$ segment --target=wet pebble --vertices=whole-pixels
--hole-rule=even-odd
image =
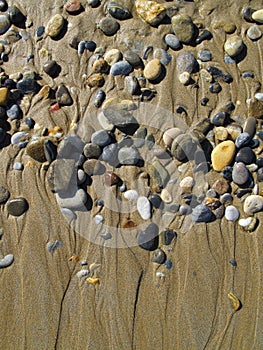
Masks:
[[[236,260],[232,259],[231,258],[229,262],[232,266],[237,267],[237,263]]]
[[[181,84],[186,85],[188,85],[189,84],[191,80],[191,76],[189,72],[183,72],[179,74],[178,78]]]
[[[85,204],[87,201],[87,196],[86,192],[82,189],[78,189],[74,194],[69,193],[69,195],[68,197],[63,195],[63,197],[60,197],[58,193],[56,193],[56,197],[57,201],[60,206],[60,207],[64,207],[72,210],[76,210],[79,209],[84,208]]]
[[[241,133],[236,139],[235,142],[236,147],[239,148],[243,147],[247,145],[248,145],[251,140],[251,136],[246,132]]]
[[[200,204],[195,207],[192,212],[192,221],[195,222],[206,222],[206,223],[210,221],[213,217],[213,215],[210,209],[205,206],[206,205]]]
[[[36,93],[39,91],[39,86],[37,82],[33,78],[27,77],[29,78],[24,78],[18,81],[16,85],[17,89],[21,91],[23,94],[27,94]]]
[[[17,132],[12,135],[11,140],[11,144],[13,144],[14,145],[19,143],[21,139],[27,136],[28,134],[28,133],[21,131],[22,132]]]
[[[55,241],[48,242],[46,245],[46,249],[49,253],[53,253],[54,252],[58,249],[63,247],[64,246],[63,242],[59,240],[55,240]]]
[[[211,120],[212,124],[216,126],[223,126],[228,118],[229,117],[228,113],[224,112],[220,112],[216,114],[211,118]]]
[[[235,206],[231,205],[230,205],[226,207],[225,212],[225,217],[227,221],[231,221],[234,222],[238,220],[239,216],[240,215],[238,210]]]
[[[143,65],[143,63],[140,57],[135,51],[131,50],[128,50],[124,52],[123,56],[126,61],[134,68],[142,67]]]
[[[113,17],[120,20],[124,20],[130,18],[131,18],[131,14],[129,10],[124,6],[121,4],[112,1],[108,3],[106,8],[109,14]]]
[[[243,208],[245,213],[248,214],[253,214],[262,210],[263,208],[263,197],[259,195],[250,195],[245,199]]]
[[[121,165],[136,165],[141,159],[139,152],[134,148],[132,147],[123,147],[119,150],[118,155],[118,159]]]
[[[165,266],[168,270],[172,269],[173,264],[172,261],[173,260],[167,259],[164,264]]]
[[[91,137],[91,142],[97,144],[99,146],[104,147],[110,144],[112,140],[109,134],[106,130],[99,130],[95,132],[94,132]]]
[[[5,15],[0,15],[0,34],[4,34],[9,28],[11,24],[7,16]]]
[[[212,57],[212,54],[210,50],[204,49],[206,50],[202,50],[198,52],[198,57],[202,62],[206,62],[211,61]]]
[[[216,208],[214,212],[215,214],[216,219],[222,219],[224,215],[225,211],[225,206],[223,205],[219,206],[221,207]]]
[[[98,25],[98,26],[102,31],[105,35],[110,36],[115,34],[118,30],[120,26],[119,27],[119,23],[113,18],[105,17],[101,19]]]
[[[248,35],[249,39],[254,40],[252,41],[260,39],[262,35],[262,32],[258,25],[254,25],[250,27],[247,32],[247,37]]]
[[[249,7],[245,7],[242,11],[242,14],[244,19],[249,22],[253,22],[252,14],[256,11],[255,10]]]
[[[90,176],[96,175],[100,175],[104,173],[105,172],[105,168],[102,164],[101,162],[96,159],[89,159],[85,161],[83,165],[83,169],[86,174]]]
[[[197,70],[198,67],[198,63],[196,59],[192,53],[188,51],[184,51],[186,52],[179,53],[177,57],[177,67],[179,72],[185,72],[192,73]]]
[[[165,7],[161,4],[155,1],[149,0],[137,0],[135,4],[137,13],[143,20],[153,26],[157,25],[162,21],[165,16],[166,12],[165,11]]]
[[[235,153],[235,145],[232,141],[228,140],[222,142],[216,146],[213,150],[211,155],[212,165],[215,171],[222,171],[224,168],[232,163]]]
[[[6,205],[7,210],[10,215],[15,216],[20,216],[28,210],[28,203],[26,199],[21,197],[17,198],[15,198],[8,201]]]
[[[217,93],[221,92],[222,88],[220,84],[221,83],[215,82],[211,84],[210,83],[209,90],[211,93],[219,94]]]
[[[62,15],[58,14],[56,14],[50,19],[45,28],[45,33],[52,38],[56,38],[61,32],[64,25],[64,18]]]
[[[155,58],[147,63],[144,69],[144,77],[149,80],[157,80],[160,75],[162,71],[162,67],[161,63],[159,59]]]
[[[95,95],[94,98],[94,102],[93,102],[95,107],[99,108],[102,104],[104,101],[106,97],[106,95],[104,91],[102,90],[98,90]]]
[[[179,209],[180,214],[184,216],[191,214],[192,210],[192,209],[190,205],[188,205],[184,204],[186,205],[181,205]]]
[[[166,146],[169,147],[170,147],[174,139],[181,134],[182,134],[182,132],[179,128],[175,127],[176,128],[172,128],[165,131],[163,135],[163,140]]]
[[[96,7],[100,5],[100,0],[87,0],[87,4],[92,7]]]
[[[224,178],[221,178],[217,180],[213,183],[212,187],[219,195],[223,195],[223,194],[228,192],[229,190],[229,185],[228,181]]]
[[[252,149],[249,147],[244,147],[240,149],[237,154],[235,160],[237,163],[240,162],[245,163],[243,164],[248,165],[256,162],[256,156]]]
[[[263,101],[263,93],[256,93],[255,96],[255,98],[259,101]]]
[[[258,169],[257,174],[257,178],[258,182],[263,182],[263,168],[259,168],[261,169]]]
[[[23,169],[24,168],[22,163],[20,162],[15,162],[13,165],[13,169],[15,170],[22,171]]]
[[[64,7],[67,12],[72,15],[75,15],[80,13],[82,9],[83,9],[81,4],[80,2],[76,0],[71,0],[73,1],[69,1]]]
[[[132,70],[132,66],[126,61],[120,61],[118,62],[117,62],[112,65],[110,70],[110,74],[114,76],[123,75],[128,75]]]
[[[195,28],[193,23],[191,17],[186,15],[180,14],[173,16],[171,20],[172,28],[174,33],[182,43],[186,44],[190,44],[193,40],[195,36]]]
[[[82,169],[78,169],[77,176],[77,183],[78,185],[83,184],[86,180],[87,177],[85,173]]]
[[[158,249],[153,252],[152,261],[152,262],[160,264],[163,264],[166,260],[166,255],[164,251],[163,250],[159,248],[160,249]]]
[[[163,230],[161,234],[162,234],[163,240],[163,244],[166,245],[170,245],[172,243],[173,239],[175,239],[177,237],[177,233],[173,230],[169,228],[167,228]]]
[[[256,124],[257,126],[256,118],[252,117],[248,117],[245,122],[244,124],[243,131],[249,134],[251,138],[254,137],[254,136],[256,132]]]
[[[137,237],[137,241],[140,247],[144,249],[149,251],[153,251],[157,249],[158,247],[158,237],[159,229],[157,225],[153,223],[150,223],[146,228],[146,229],[140,232]]]
[[[163,202],[161,198],[158,194],[152,194],[149,198],[150,201],[152,206],[155,208],[159,209],[160,208],[163,206]]]
[[[231,194],[229,193],[224,193],[224,194],[220,196],[220,202],[223,204],[229,203],[233,202],[233,198]]]
[[[177,50],[181,48],[181,44],[179,40],[176,35],[172,34],[167,34],[164,39],[166,44],[172,49],[175,50]]]
[[[5,1],[7,0],[0,0],[0,11],[4,12],[5,11],[7,10],[8,6],[7,2]]]
[[[142,219],[147,220],[151,218],[151,206],[150,202],[147,197],[141,196],[137,199],[137,208],[138,212],[142,218]]]
[[[102,154],[100,159],[113,165],[114,166],[116,166],[118,163],[117,157],[118,153],[118,148],[116,143],[113,143],[103,148]]]
[[[72,98],[68,90],[63,84],[59,85],[57,90],[56,93],[56,97],[57,103],[58,103],[62,106],[70,106],[73,102]]]
[[[234,57],[240,54],[244,47],[244,44],[242,38],[236,35],[233,35],[227,39],[224,45],[225,52],[231,57]]]
[[[56,61],[54,60],[50,60],[46,62],[45,62],[43,66],[43,71],[47,74],[52,77],[56,77],[56,76],[58,72],[58,66]]]

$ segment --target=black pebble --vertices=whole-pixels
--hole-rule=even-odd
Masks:
[[[224,178],[229,181],[231,182],[232,180],[232,167],[228,166],[227,166],[222,170],[222,174],[223,178]]]
[[[243,17],[246,21],[250,22],[254,22],[253,17],[252,19],[252,14],[256,11],[249,7],[246,8],[244,8],[242,12]]]
[[[25,120],[25,122],[30,129],[33,129],[35,124],[35,121],[30,117],[26,117]]]
[[[142,231],[138,234],[137,241],[140,247],[146,250],[151,251],[152,251],[158,248],[158,240],[159,242],[158,235],[159,229],[157,225],[153,223],[150,223],[146,229]]]
[[[5,80],[4,85],[5,87],[11,90],[11,89],[15,89],[16,88],[16,84],[14,80],[8,78],[8,79]]]
[[[263,167],[263,158],[258,158],[256,162],[256,164],[257,164],[259,168]]]
[[[201,99],[201,104],[202,106],[206,106],[209,101],[209,99],[205,97]]]
[[[158,209],[159,208],[163,207],[163,202],[161,198],[158,194],[155,194],[151,195],[149,199],[153,207]]]
[[[0,11],[3,12],[7,10],[8,6],[7,2],[4,0],[0,0]]]
[[[242,147],[238,152],[235,159],[236,162],[241,162],[247,165],[251,164],[256,162],[256,156],[255,154],[250,147]]]
[[[85,44],[85,49],[90,50],[88,51],[94,52],[96,48],[96,43],[93,41],[86,41]]]
[[[232,265],[232,266],[237,267],[237,263],[236,260],[232,259],[228,262]]]
[[[216,93],[216,94],[220,92],[221,92],[222,88],[220,84],[217,82],[212,83],[209,87],[209,91],[212,93]]]
[[[44,143],[44,150],[45,156],[48,162],[50,163],[56,159],[57,155],[57,146],[50,140],[45,140]]]
[[[177,237],[177,233],[174,230],[167,228],[162,232],[163,238],[163,244],[166,245],[170,245],[173,239]]]
[[[36,31],[36,35],[37,37],[41,37],[44,33],[45,31],[45,27],[43,26],[39,26]]]

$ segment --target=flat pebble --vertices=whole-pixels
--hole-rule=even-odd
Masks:
[[[221,195],[228,192],[229,190],[229,185],[228,181],[224,178],[221,178],[217,180],[213,183],[212,188],[220,195]]]
[[[172,202],[173,199],[171,194],[168,190],[164,188],[161,192],[161,195],[160,196],[163,202],[167,204]]]
[[[216,146],[213,150],[211,155],[212,165],[215,171],[222,171],[224,168],[232,163],[235,153],[235,145],[232,141],[228,140],[222,142]]]
[[[5,258],[0,259],[0,269],[5,268],[11,265],[12,265],[12,264],[14,260],[14,255],[12,254],[8,254],[3,257]]]
[[[49,253],[53,253],[54,252],[58,249],[63,247],[64,246],[63,242],[59,240],[55,240],[55,241],[48,242],[46,245],[46,249]]]
[[[62,84],[60,84],[56,92],[56,97],[57,103],[58,103],[62,106],[70,106],[73,102],[72,98],[66,86]]]
[[[52,38],[56,38],[61,32],[64,24],[64,18],[62,15],[58,14],[56,14],[50,19],[45,28],[45,33]]]
[[[186,15],[180,14],[173,16],[171,20],[172,28],[174,33],[182,43],[186,44],[190,44],[193,40],[195,36],[195,28],[193,23],[191,17]]]
[[[74,220],[78,217],[77,216],[73,211],[68,208],[61,208],[60,210],[63,215],[66,216],[72,220]]]
[[[135,76],[126,76],[125,79],[125,84],[128,92],[132,95],[139,95],[140,93],[140,86],[138,80]]]
[[[150,202],[147,197],[141,196],[137,199],[137,209],[139,213],[142,218],[142,219],[146,220],[150,219],[151,215],[151,206]]]
[[[126,61],[120,61],[118,62],[117,62],[112,65],[110,70],[110,74],[114,76],[123,75],[128,75],[132,70],[132,66]]]
[[[11,140],[11,144],[16,145],[20,142],[21,139],[29,135],[28,134],[28,133],[21,131],[22,132],[17,132],[12,135]]]
[[[113,18],[105,17],[101,19],[98,25],[98,26],[102,31],[105,35],[110,36],[115,34],[118,30],[120,26],[119,27],[119,23]]]
[[[102,215],[98,214],[96,216],[95,214],[94,221],[96,225],[97,223],[97,225],[103,222],[104,221],[104,217]]]
[[[118,155],[118,159],[121,165],[136,165],[141,159],[139,152],[134,148],[132,147],[123,147],[119,150]]]
[[[170,176],[167,170],[166,169],[159,160],[154,160],[152,164],[153,170],[152,176],[156,181],[159,187],[164,188],[167,184],[170,178]]]
[[[206,205],[200,204],[195,207],[192,212],[192,221],[195,222],[209,222],[213,218],[213,214],[210,209],[205,206]]]
[[[94,132],[91,137],[91,142],[98,145],[99,146],[103,147],[108,145],[110,144],[112,140],[109,134],[106,130],[99,130],[95,132]]]
[[[261,10],[258,10],[252,13],[252,19],[257,22],[261,24],[263,23],[263,9],[259,9]]]
[[[171,148],[171,153],[177,160],[182,161],[187,158],[187,159],[191,159],[196,149],[196,143],[192,136],[188,134],[183,134],[178,136],[177,136],[175,140],[173,142]]]
[[[239,216],[240,215],[238,210],[235,206],[231,205],[230,205],[226,207],[225,212],[225,217],[227,221],[231,221],[234,222],[238,220]]]
[[[10,196],[10,192],[5,188],[6,187],[0,186],[0,204],[2,204],[6,202]]]
[[[246,217],[248,218],[243,218],[239,219],[239,220],[238,222],[241,227],[246,227],[250,225],[252,221],[253,217]]]
[[[159,209],[160,208],[163,206],[163,202],[161,197],[157,194],[152,194],[149,198],[150,201],[152,206],[155,208]]]
[[[143,63],[140,57],[135,51],[131,50],[128,50],[124,52],[123,56],[126,61],[134,68],[142,67],[143,65]]]
[[[160,75],[162,71],[162,67],[159,59],[155,58],[147,63],[144,69],[144,77],[149,80],[156,80]]]
[[[227,39],[224,45],[225,52],[231,57],[234,57],[240,54],[244,47],[244,44],[242,38],[236,35],[233,35]]]
[[[189,84],[191,80],[191,76],[189,72],[183,72],[179,74],[178,78],[181,84],[186,85],[188,85]]]
[[[9,28],[11,24],[8,18],[8,16],[4,15],[0,15],[0,34],[4,34]]]
[[[106,8],[109,14],[113,17],[120,20],[123,20],[127,19],[131,17],[131,15],[130,11],[123,5],[112,1],[108,3]]]
[[[13,165],[13,169],[16,170],[22,171],[23,169],[24,168],[22,163],[20,162],[15,162]]]
[[[159,241],[158,237],[159,229],[157,225],[153,223],[150,223],[146,228],[146,229],[140,232],[137,237],[137,241],[140,247],[144,249],[149,251],[153,251],[157,249],[158,247],[158,241]]]
[[[252,149],[249,147],[242,147],[238,152],[235,159],[236,162],[241,162],[245,164],[246,165],[248,165],[256,162],[256,156]]]
[[[86,192],[82,189],[78,189],[73,195],[71,194],[70,193],[68,197],[65,197],[63,194],[63,197],[60,197],[58,193],[56,193],[56,197],[57,201],[60,206],[60,207],[64,207],[73,210],[77,210],[85,207],[85,203],[87,202],[87,196]]]
[[[158,2],[150,0],[137,0],[135,4],[137,13],[143,20],[153,26],[155,26],[159,24],[165,16],[166,13],[165,8],[163,5],[158,3]]]
[[[188,51],[184,51],[186,52],[179,53],[177,57],[177,67],[179,72],[184,72],[193,73],[198,67],[198,63],[196,59],[192,53]]]
[[[22,115],[22,112],[20,108],[17,104],[14,104],[8,107],[6,112],[8,117],[9,118],[11,119],[9,120],[21,119]]]
[[[250,195],[245,199],[243,208],[245,213],[248,214],[253,214],[262,210],[263,208],[263,197],[259,195]]]
[[[174,50],[177,50],[181,48],[181,44],[177,36],[173,34],[167,34],[164,39],[166,44],[171,48]]]
[[[188,176],[183,179],[181,181],[179,185],[182,188],[186,188],[190,190],[191,190],[194,185],[194,179],[190,176]]]
[[[28,210],[28,203],[25,198],[19,197],[20,198],[15,198],[8,201],[6,207],[9,214],[13,216],[20,216]]]
[[[248,181],[249,177],[249,172],[246,167],[244,163],[238,162],[240,163],[235,163],[233,168],[232,177],[234,182],[238,185],[242,185],[246,183]]]
[[[134,200],[138,198],[139,196],[138,192],[135,190],[126,190],[128,191],[124,192],[124,197],[129,200]]]
[[[252,41],[260,39],[262,35],[262,32],[258,25],[254,25],[250,27],[247,32],[247,37],[248,35],[249,39],[254,40]]]
[[[204,49],[206,50],[202,50],[198,52],[198,57],[202,62],[206,62],[211,61],[212,57],[212,54],[210,50]]]
[[[98,90],[95,95],[94,98],[94,102],[93,102],[95,107],[99,108],[102,104],[104,101],[106,97],[106,95],[104,91],[102,90]]]

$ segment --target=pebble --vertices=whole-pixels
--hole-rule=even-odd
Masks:
[[[6,207],[9,214],[13,216],[20,216],[28,210],[28,203],[25,198],[19,197],[20,198],[15,198],[7,202]]]
[[[213,217],[213,214],[210,209],[205,206],[206,205],[201,204],[199,205],[197,205],[194,209],[193,207],[192,216],[192,221],[195,222],[210,222]]]
[[[210,83],[209,90],[211,93],[219,94],[217,93],[221,92],[222,88],[220,84],[221,83],[215,82],[211,84]]]
[[[137,208],[138,212],[142,218],[142,219],[147,220],[151,218],[151,206],[150,202],[147,197],[143,196],[140,196],[137,200]]]
[[[183,134],[178,136],[177,136],[175,140],[173,142],[171,148],[171,152],[172,154],[177,160],[182,161],[186,159],[191,159],[196,149],[196,143],[190,134]]]
[[[57,155],[57,146],[50,140],[44,140],[44,152],[46,159],[49,163],[53,162],[56,159]]]
[[[96,61],[93,62],[92,69],[93,73],[108,73],[109,69],[109,65],[108,64],[104,59],[105,58],[100,57],[94,60]]]
[[[11,24],[7,16],[5,15],[0,15],[0,34],[4,34],[9,28]]]
[[[254,217],[252,217],[251,223],[248,225],[244,227],[245,231],[249,232],[253,232],[257,227],[259,223],[259,222],[258,218]]]
[[[257,164],[259,168],[263,167],[263,158],[261,157],[256,160],[256,164]]]
[[[70,194],[70,196],[66,197],[60,197],[58,193],[56,193],[56,197],[57,201],[60,206],[60,207],[64,207],[73,210],[83,209],[88,198],[86,193],[83,189],[79,189],[73,194],[75,195]]]
[[[249,172],[246,167],[244,163],[238,162],[240,163],[235,163],[233,169],[232,176],[234,183],[236,183],[238,185],[242,185],[246,183],[248,181],[249,177]]]
[[[16,85],[17,89],[21,91],[23,94],[27,94],[36,93],[39,91],[39,85],[33,78],[27,77],[29,78],[24,78],[18,81]]]
[[[57,90],[56,93],[56,97],[57,103],[58,103],[62,106],[68,106],[72,105],[73,101],[68,90],[63,84],[59,85]]]
[[[262,34],[262,32],[258,25],[253,25],[248,29],[247,33],[247,37],[248,35],[249,39],[253,40],[257,40],[261,38]]]
[[[97,144],[99,146],[104,147],[108,145],[112,142],[111,136],[109,134],[106,130],[99,130],[95,132],[94,132],[91,137],[91,142]]]
[[[152,206],[157,209],[162,208],[163,206],[163,202],[161,197],[157,194],[152,194],[149,198],[150,201]]]
[[[196,44],[200,44],[202,41],[206,40],[210,40],[213,36],[211,32],[208,30],[206,29],[202,31],[200,35],[196,38]]]
[[[61,32],[63,28],[64,24],[64,18],[62,15],[58,14],[56,14],[50,19],[45,28],[45,33],[52,38],[56,38]]]
[[[122,53],[117,49],[112,49],[105,53],[104,58],[107,63],[111,66],[115,63],[121,60],[122,58]]]
[[[103,233],[99,235],[105,240],[105,241],[111,239],[112,238],[112,234],[110,233]]]
[[[106,95],[104,91],[102,90],[98,90],[95,95],[94,98],[94,102],[93,102],[95,107],[99,108],[102,104],[104,101],[106,97]]]
[[[5,11],[7,10],[8,6],[7,2],[5,1],[7,0],[0,0],[0,11],[4,12]]]
[[[162,188],[164,188],[167,184],[170,178],[170,176],[167,170],[166,169],[159,160],[154,160],[152,164],[153,170],[152,176],[156,181],[158,186]]]
[[[103,151],[101,155],[101,160],[105,161],[114,166],[116,166],[119,164],[118,161],[117,157],[118,153],[118,148],[116,143],[113,143],[103,148]]]
[[[225,73],[220,69],[214,66],[210,66],[206,69],[209,74],[214,78],[227,83],[231,83],[233,80],[232,76],[230,74],[226,73]]]
[[[102,74],[100,73],[93,73],[95,74],[91,74],[87,79],[87,85],[92,88],[93,87],[102,87],[104,85],[105,81],[105,80]]]
[[[255,10],[249,7],[247,7],[242,10],[242,14],[244,19],[249,22],[253,22],[252,14],[256,11]]]
[[[63,247],[64,246],[63,242],[59,240],[55,240],[55,241],[48,242],[46,245],[46,249],[49,253],[53,253],[54,252],[58,249]]]
[[[224,141],[227,140],[228,136],[228,132],[227,129],[222,126],[217,126],[219,127],[214,128],[214,131],[216,139],[220,141]]]
[[[211,118],[211,123],[216,126],[223,126],[226,122],[229,116],[228,113],[224,112],[220,112],[218,113]]]
[[[235,159],[236,162],[241,162],[247,165],[251,164],[256,162],[256,156],[252,149],[249,147],[242,147],[238,152]]]
[[[61,208],[60,210],[62,214],[72,220],[76,220],[77,216],[73,211],[67,208]]]
[[[256,132],[256,126],[257,122],[255,118],[253,117],[248,117],[245,122],[243,127],[243,131],[249,134],[251,138],[253,138]]]
[[[139,195],[137,191],[135,190],[126,190],[128,191],[124,192],[124,197],[128,200],[133,200],[138,199]]]
[[[113,18],[105,17],[101,19],[98,25],[99,29],[101,29],[104,34],[108,36],[114,35],[119,29],[119,23]]]
[[[238,210],[235,206],[231,205],[230,205],[226,207],[225,212],[225,217],[227,221],[231,221],[233,222],[237,221],[240,215]]]
[[[5,268],[11,265],[12,265],[12,264],[14,260],[14,255],[12,254],[7,254],[7,255],[3,257],[5,258],[0,259],[0,269]]]
[[[163,140],[166,146],[169,147],[170,147],[174,139],[181,134],[182,134],[182,132],[179,128],[175,127],[176,128],[172,128],[165,131],[163,135]]]
[[[57,74],[59,69],[56,61],[54,60],[50,60],[46,62],[45,62],[43,66],[43,71],[51,77],[56,77]]]
[[[132,70],[132,66],[126,61],[120,61],[115,63],[111,66],[110,73],[110,74],[114,76],[123,75],[129,75],[129,74]]]
[[[240,134],[242,133],[242,129],[241,126],[236,123],[232,123],[234,124],[227,125],[226,128],[232,140],[235,141]]]
[[[243,218],[239,219],[238,223],[239,223],[240,226],[245,228],[246,227],[250,225],[252,221],[253,217],[246,217],[248,218]]]
[[[22,132],[17,132],[12,135],[11,140],[11,144],[13,144],[14,145],[19,143],[21,139],[29,135],[28,134],[28,133],[21,131]]]
[[[106,186],[111,186],[120,184],[121,182],[120,178],[113,172],[111,171],[107,171],[104,175],[104,181]]]
[[[26,19],[26,18],[17,6],[9,6],[8,9],[7,13],[9,17],[10,22],[15,25],[19,27],[19,26],[23,25]]]
[[[180,73],[178,78],[181,84],[186,85],[188,85],[189,84],[191,80],[191,76],[189,72],[184,72]]]
[[[161,64],[165,65],[165,66],[169,64],[171,61],[173,56],[166,51],[166,50],[159,48],[155,48],[153,54],[153,58],[159,59]]]
[[[73,1],[69,1],[64,7],[67,12],[72,15],[79,14],[82,9],[82,6],[80,2],[76,0],[71,0]]]
[[[171,203],[173,199],[171,194],[168,190],[164,188],[161,192],[161,195],[160,196],[163,202],[167,204]]]
[[[144,77],[149,80],[155,80],[159,78],[162,71],[162,66],[160,60],[156,58],[153,59],[147,63],[144,69]]]
[[[198,52],[198,58],[203,62],[207,62],[211,61],[212,57],[212,54],[210,50],[204,49],[206,50],[202,50]]]
[[[167,228],[163,230],[161,234],[162,234],[163,240],[163,244],[166,245],[170,245],[172,243],[173,239],[177,237],[177,233],[174,230]]]
[[[182,189],[185,189],[192,190],[193,187],[195,182],[194,183],[194,179],[190,176],[188,176],[183,179],[181,181],[179,185]]]
[[[233,202],[233,198],[231,194],[229,193],[224,193],[224,194],[220,196],[220,202],[223,204],[229,203]]]
[[[242,78],[245,79],[249,78],[254,79],[254,73],[249,71],[246,71],[242,73]]]
[[[185,72],[192,73],[197,70],[198,66],[198,63],[196,59],[192,53],[188,51],[184,51],[186,52],[179,53],[177,57],[177,67],[179,72]]]
[[[208,197],[217,198],[218,196],[218,195],[215,189],[211,188],[206,192],[206,196]]]
[[[192,210],[191,206],[189,205],[181,205],[179,209],[180,214],[185,216],[191,214]]]
[[[80,279],[84,278],[85,277],[89,276],[90,272],[88,269],[84,269],[80,270],[80,271],[76,273],[76,276]]]
[[[6,131],[2,128],[0,126],[0,143],[2,143],[5,139],[6,135]]]
[[[229,185],[228,181],[224,178],[221,178],[217,180],[213,183],[212,187],[219,195],[223,195],[223,194],[228,192],[229,190]]]
[[[246,214],[253,214],[262,210],[263,208],[263,197],[259,195],[251,195],[247,197],[244,202],[244,206],[243,209]]]
[[[86,158],[87,157],[89,159],[98,159],[100,156],[102,151],[99,145],[95,143],[87,143],[84,147],[83,152]]]
[[[240,54],[244,47],[243,39],[236,35],[234,35],[227,39],[224,45],[224,49],[227,54],[231,57],[234,57]]]
[[[181,44],[177,36],[173,34],[167,34],[164,39],[165,43],[172,49],[175,50],[177,50],[181,48]]]
[[[1,88],[0,89],[0,106],[6,106],[8,104],[10,96],[10,92],[8,88],[7,87],[3,87]]]
[[[134,148],[132,147],[123,147],[119,150],[118,155],[118,159],[121,165],[136,165],[141,159],[139,152]]]
[[[150,223],[146,228],[146,229],[140,232],[137,237],[137,241],[140,247],[144,249],[149,251],[153,251],[157,249],[158,247],[158,241],[159,241],[158,237],[159,229],[157,225],[153,223]]]
[[[222,219],[224,215],[225,209],[225,207],[226,206],[222,205],[218,208],[214,210],[216,211],[214,211],[216,219]]]
[[[232,163],[235,153],[235,145],[232,140],[228,140],[222,142],[215,147],[212,152],[211,157],[212,165],[214,170],[217,171],[222,171],[224,168]]]
[[[173,16],[171,20],[172,28],[174,33],[182,43],[186,44],[190,44],[193,40],[195,36],[195,28],[193,23],[191,17],[186,15],[180,14]]]
[[[22,171],[23,169],[24,168],[22,163],[20,162],[15,162],[13,165],[13,169],[15,170]]]
[[[96,216],[95,214],[94,221],[96,225],[98,225],[104,221],[104,217],[102,215],[98,214]]]
[[[155,26],[159,24],[163,19],[165,17],[166,11],[164,6],[155,1],[149,0],[137,0],[135,4],[136,9],[137,13],[144,21],[153,26]]]
[[[100,2],[100,0],[87,0],[87,4],[92,7],[96,7],[99,6]]]
[[[124,6],[115,2],[109,2],[106,8],[109,14],[113,17],[120,20],[124,20],[130,18],[131,18],[131,14],[129,10]]]
[[[127,89],[128,92],[132,95],[139,95],[140,93],[140,86],[138,80],[135,76],[126,76],[125,79],[125,85]]]
[[[46,160],[46,158],[44,148],[44,141],[41,137],[40,139],[33,140],[28,143],[26,149],[27,154],[32,158],[37,161],[41,162],[45,162]]]
[[[17,104],[15,104],[11,105],[11,106],[7,108],[6,113],[9,119],[10,117],[10,120],[21,119],[22,117],[22,112],[20,108]]]
[[[166,260],[166,256],[165,252],[161,249],[160,248],[156,250],[155,250],[152,257],[152,262],[160,264],[163,264]]]
[[[2,204],[6,202],[9,198],[10,197],[10,193],[7,189],[2,186],[0,186],[0,204]]]
[[[127,50],[123,55],[124,59],[134,68],[143,67],[143,63],[140,57],[135,51],[131,50]]]
[[[105,168],[102,164],[101,162],[96,159],[89,159],[85,161],[83,165],[83,169],[86,174],[90,176],[96,175],[100,175],[104,173],[105,172]]]
[[[259,9],[261,10],[258,10],[252,13],[252,19],[257,22],[261,24],[263,23],[263,9]]]
[[[231,258],[229,262],[233,267],[237,267],[237,264],[236,260],[232,259]]]
[[[82,184],[86,181],[87,177],[85,173],[82,169],[78,169],[77,176],[77,183],[78,185]]]
[[[238,148],[244,147],[244,146],[248,145],[251,140],[251,136],[246,132],[244,132],[239,135],[238,136],[235,141],[235,146]]]
[[[165,266],[168,270],[172,269],[173,264],[172,261],[173,260],[167,259],[164,264]]]
[[[263,101],[263,93],[256,93],[255,96],[255,98],[259,101]]]
[[[257,173],[257,178],[258,182],[263,182],[263,168],[260,168]]]

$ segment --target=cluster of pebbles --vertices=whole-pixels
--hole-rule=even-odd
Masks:
[[[0,73],[0,137],[1,147],[14,147],[20,150],[25,149],[25,154],[48,170],[51,187],[57,198],[62,213],[75,221],[79,209],[85,207],[91,211],[89,189],[95,176],[102,176],[105,186],[118,188],[124,201],[134,201],[142,221],[149,221],[149,225],[137,235],[137,242],[141,248],[154,252],[152,260],[171,269],[171,262],[160,247],[160,236],[164,245],[169,245],[178,234],[169,227],[161,232],[156,224],[151,221],[156,212],[170,212],[176,217],[190,217],[193,223],[208,223],[217,219],[237,222],[245,231],[252,232],[258,227],[257,213],[263,210],[263,198],[260,184],[263,180],[263,161],[262,154],[263,130],[260,125],[263,114],[263,93],[259,89],[252,99],[247,101],[247,115],[244,122],[232,113],[235,108],[234,102],[229,102],[221,111],[206,117],[187,131],[172,126],[166,130],[149,131],[147,125],[140,125],[134,114],[142,102],[154,101],[156,93],[154,86],[166,78],[166,68],[172,60],[176,60],[178,84],[196,86],[196,76],[201,76],[209,85],[209,94],[200,101],[201,106],[207,105],[210,94],[221,94],[223,84],[232,84],[233,76],[218,67],[209,48],[200,50],[196,58],[191,48],[213,39],[212,32],[193,22],[191,17],[180,13],[180,7],[148,0],[137,0],[133,7],[130,1],[125,7],[120,1],[107,1],[105,5],[105,16],[97,23],[97,29],[107,37],[117,35],[123,22],[134,17],[149,24],[154,31],[158,25],[167,22],[168,33],[162,38],[165,49],[147,46],[141,56],[134,50],[121,51],[115,48],[103,51],[97,42],[90,40],[78,40],[75,36],[68,45],[77,51],[80,58],[85,52],[89,52],[89,72],[82,77],[86,88],[93,89],[93,106],[99,111],[98,118],[101,128],[93,132],[88,143],[79,142],[73,137],[65,137],[59,125],[51,129],[40,126],[26,113],[32,103],[55,96],[51,101],[49,110],[50,114],[73,105],[75,89],[62,84],[55,87],[41,84],[37,77],[39,72],[28,69],[8,76],[5,72],[4,65],[13,44],[20,39],[27,40],[27,31],[33,24],[22,10],[15,6],[9,6],[4,0],[0,2],[0,33],[2,37],[0,49],[2,67]],[[35,29],[35,41],[44,40],[48,37],[53,40],[62,40],[68,24],[65,16],[80,16],[87,6],[95,9],[101,6],[100,0],[88,0],[86,6],[75,0],[65,4],[63,12],[55,15],[44,25]],[[69,146],[78,153],[77,168],[77,190],[66,197],[54,184],[54,169],[51,165],[57,162],[58,151]],[[240,34],[235,34],[235,24],[224,29],[227,34],[224,46],[224,60],[226,64],[238,63],[245,58],[246,46]],[[140,167],[151,184],[151,193],[146,197],[133,188],[128,188],[126,183],[113,169],[123,169],[123,175],[127,166]],[[244,21],[252,24],[246,32],[246,37],[254,43],[262,38],[263,9],[245,8],[241,15]],[[25,197],[12,198],[8,190],[1,186],[0,203],[6,205],[7,213],[18,218],[28,210],[29,205]],[[107,91],[103,88],[108,79],[120,76],[131,98],[120,102],[117,98],[107,98]],[[167,156],[180,169],[187,169],[187,174],[179,179],[173,179],[162,160]],[[60,63],[52,59],[46,61],[42,68],[44,73],[53,79],[60,75]],[[151,153],[159,138],[162,151],[154,153],[151,168],[145,166],[143,152]],[[47,244],[47,251],[52,252],[64,245],[61,241],[54,241]],[[0,267],[9,266],[13,261],[13,254],[8,254],[0,261]],[[177,183],[178,194],[175,202],[175,193],[169,191],[169,183]],[[14,171],[23,171],[25,165],[21,162],[13,162]],[[93,219],[98,226],[104,222],[103,214],[96,214]],[[242,79],[254,80],[254,73],[247,71],[242,74]],[[208,179],[205,185],[199,183],[201,176]],[[95,204],[103,209],[103,197]],[[184,107],[178,107],[177,113],[184,115]],[[102,238],[111,239],[111,233],[106,233]],[[29,55],[26,62],[34,59],[34,55]],[[130,221],[124,228],[133,228]],[[89,276],[83,272],[80,277]],[[73,121],[72,130],[77,125]]]

